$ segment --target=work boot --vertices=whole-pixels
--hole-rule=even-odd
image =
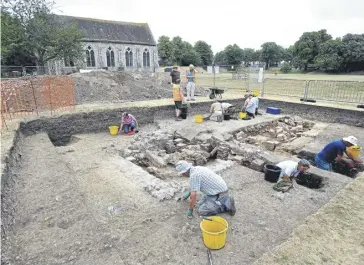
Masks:
[[[230,197],[231,205],[231,209],[227,212],[232,216],[234,216],[236,212],[235,203],[235,201],[233,197],[231,195]]]
[[[175,120],[178,121],[182,121],[182,118],[180,117],[176,117]]]

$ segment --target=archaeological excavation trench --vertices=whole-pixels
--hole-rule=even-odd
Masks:
[[[15,136],[14,144],[8,156],[2,178],[2,263],[8,264],[206,264],[206,249],[202,242],[198,215],[189,221],[185,215],[188,204],[176,200],[188,186],[188,180],[175,173],[173,165],[179,160],[187,160],[197,165],[209,167],[224,178],[235,197],[237,212],[234,217],[223,215],[229,223],[227,243],[223,249],[212,253],[215,264],[251,264],[264,254],[287,240],[294,229],[303,223],[305,218],[314,213],[331,199],[352,179],[344,175],[323,171],[314,167],[310,168],[308,180],[303,179],[298,187],[285,194],[274,191],[271,183],[264,180],[263,167],[267,164],[275,164],[286,159],[298,160],[301,154],[315,153],[329,141],[350,133],[364,142],[362,128],[336,123],[327,123],[298,115],[262,115],[253,120],[245,121],[230,120],[221,123],[207,122],[198,125],[193,122],[192,117],[179,123],[161,114],[163,110],[144,109],[131,112],[141,119],[141,131],[133,136],[109,136],[107,126],[119,120],[119,111],[105,111],[72,115],[51,120],[41,119],[21,124]],[[312,185],[312,177],[321,180],[318,185]]]

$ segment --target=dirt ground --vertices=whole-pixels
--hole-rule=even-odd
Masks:
[[[13,188],[18,202],[17,207],[15,227],[8,233],[9,241],[3,239],[3,262],[8,261],[12,264],[137,264],[205,264],[207,260],[206,249],[202,242],[198,216],[191,220],[186,219],[187,204],[176,202],[177,192],[171,200],[160,201],[148,193],[148,185],[161,186],[182,187],[187,185],[187,179],[179,177],[162,181],[149,174],[140,167],[121,157],[120,152],[128,146],[134,137],[121,136],[113,137],[106,133],[75,135],[67,146],[54,147],[46,134],[42,133],[26,138],[21,151],[21,161],[17,171],[18,178]],[[325,204],[344,186],[352,179],[336,174],[330,174],[330,181],[323,189],[313,190],[300,186],[286,194],[277,193],[272,188],[272,184],[264,181],[262,173],[246,168],[237,164],[216,160],[206,166],[218,171],[226,181],[236,200],[237,213],[234,217],[223,215],[230,224],[225,249],[212,252],[214,264],[251,264],[264,254],[269,252],[287,240],[296,227],[305,224],[305,218],[314,213]],[[151,131],[158,129],[153,125],[148,125],[140,130]],[[8,243],[16,241],[16,247]],[[158,126],[163,128],[163,120]],[[164,124],[171,124],[170,120]]]
[[[309,217],[305,220],[304,224],[295,229],[291,238],[276,249],[260,258],[254,265],[284,265],[288,264],[305,265],[310,264],[314,265],[318,264],[329,265],[333,264],[352,265],[358,265],[363,264],[364,256],[364,229],[362,225],[364,222],[364,201],[360,195],[364,188],[364,173],[353,182],[348,185],[332,200],[315,214]]]

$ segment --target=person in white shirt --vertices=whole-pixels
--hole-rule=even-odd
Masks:
[[[282,169],[279,177],[278,182],[282,180],[291,181],[299,176],[309,169],[310,165],[309,160],[308,162],[306,159],[302,159],[298,162],[297,162],[290,160],[283,161],[279,163],[276,166]]]

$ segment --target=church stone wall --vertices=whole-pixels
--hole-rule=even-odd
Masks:
[[[94,52],[95,56],[95,67],[87,67],[86,62],[86,51],[84,58],[85,58],[83,62],[75,62],[75,67],[83,69],[99,69],[107,67],[107,60],[106,53],[109,47],[114,51],[115,67],[108,67],[108,70],[112,71],[121,70],[133,72],[154,72],[159,67],[158,62],[158,50],[156,46],[144,45],[137,45],[119,44],[103,42],[85,42],[83,45],[85,51],[89,46],[91,47]],[[52,69],[54,73],[61,74],[67,72],[67,68],[64,61],[57,61],[53,62]],[[132,51],[133,57],[133,67],[126,66],[126,60],[125,53],[129,47]],[[150,59],[150,67],[143,67],[143,52],[148,48]],[[68,70],[72,71],[71,66]]]

